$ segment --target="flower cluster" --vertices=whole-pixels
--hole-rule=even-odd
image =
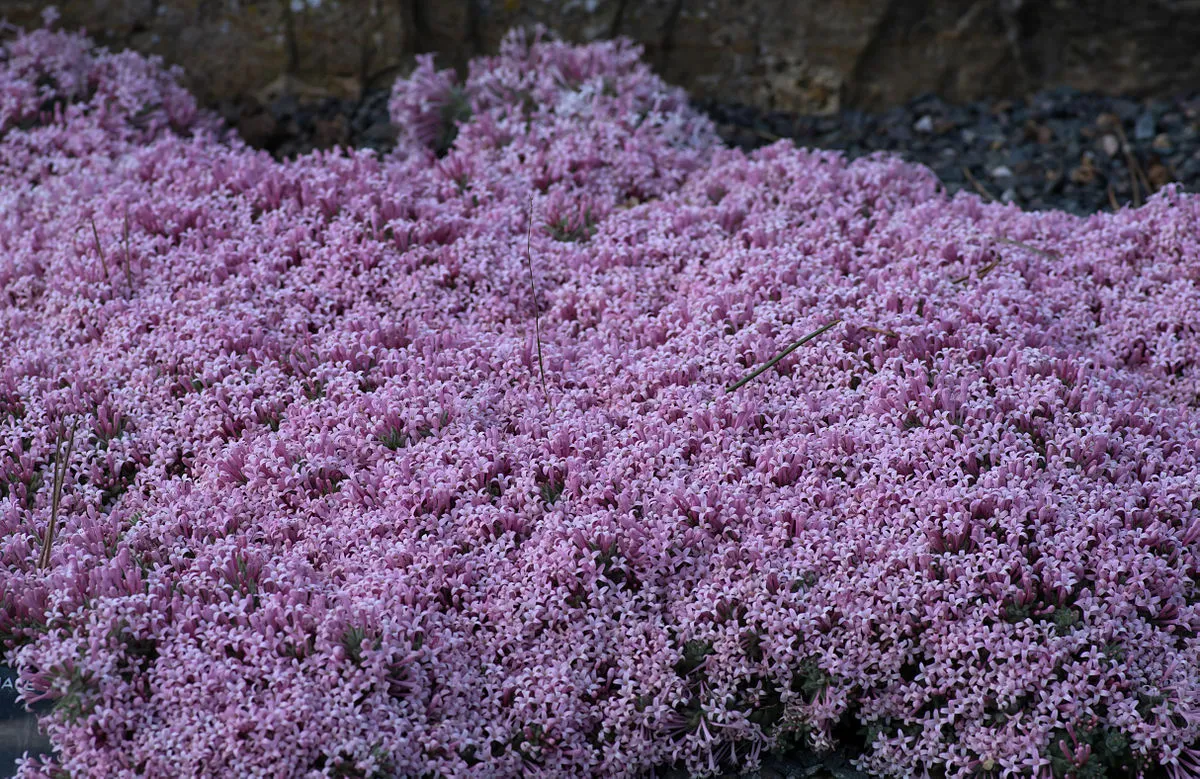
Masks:
[[[57,702],[45,724],[57,754],[24,761],[21,776],[635,776],[676,760],[698,775],[756,763],[762,751],[798,740],[820,749],[857,726],[867,746],[860,765],[884,776],[1134,776],[1161,764],[1175,777],[1200,776],[1200,200],[1167,188],[1143,208],[1083,219],[943,196],[930,171],[883,156],[854,162],[780,143],[749,155],[720,147],[712,128],[619,42],[576,47],[514,33],[498,56],[475,63],[462,85],[427,61],[397,86],[391,109],[406,133],[393,154],[333,151],[279,163],[221,132],[155,63],[94,49],[80,37],[41,30],[0,40],[0,639],[31,700]],[[792,343],[836,320],[836,324],[734,392],[727,389]],[[551,406],[538,382],[537,311]]]

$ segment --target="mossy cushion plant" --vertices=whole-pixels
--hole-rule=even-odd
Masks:
[[[619,41],[577,47],[517,33],[459,83],[428,60],[396,86],[391,110],[403,137],[394,153],[330,152],[279,163],[219,129],[157,64],[50,30],[4,34],[0,74],[0,638],[31,699],[57,701],[44,723],[56,755],[24,761],[21,776],[636,776],[677,759],[698,776],[756,764],[764,750],[795,742],[821,749],[858,728],[864,769],[882,776],[1199,776],[1200,328],[1200,200],[1167,188],[1142,208],[1084,219],[944,196],[929,171],[884,156],[855,162],[779,143],[749,155],[720,147],[712,127]]]

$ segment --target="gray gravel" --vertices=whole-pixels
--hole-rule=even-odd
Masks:
[[[948,104],[934,96],[924,96],[882,115],[851,111],[829,116],[795,116],[764,112],[745,106],[697,102],[696,106],[714,118],[726,143],[750,150],[785,137],[804,147],[842,150],[852,159],[878,151],[892,152],[931,168],[951,194],[964,188],[992,200],[1017,203],[1024,210],[1057,209],[1080,215],[1144,204],[1148,196],[1170,182],[1178,182],[1184,191],[1200,192],[1200,93],[1167,99],[1139,100],[1080,93],[1067,87],[1041,92],[1026,99],[985,101],[962,106]]]

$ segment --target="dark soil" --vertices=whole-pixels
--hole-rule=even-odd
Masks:
[[[264,105],[251,96],[237,103],[228,102],[217,109],[226,122],[251,146],[269,151],[277,159],[293,158],[315,150],[343,146],[389,151],[395,144],[397,132],[390,122],[387,105],[390,89],[374,89],[366,92],[360,100],[329,98],[303,102],[292,95],[284,94]]]

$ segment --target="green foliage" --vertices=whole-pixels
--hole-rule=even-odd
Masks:
[[[540,493],[543,501],[552,506],[561,495],[565,487],[565,483],[560,480],[553,482],[547,482],[541,486]]]
[[[1030,617],[1031,611],[1029,604],[1017,604],[1013,602],[1005,603],[1004,614],[1005,612],[1005,621],[1013,624],[1021,622]]]
[[[756,631],[751,631],[742,635],[742,645],[747,657],[755,662],[760,662],[764,656],[761,647],[762,635]]]
[[[826,673],[813,658],[807,658],[802,661],[793,678],[793,690],[799,680],[800,687],[799,692],[803,692],[810,702],[815,701],[833,681],[834,677]]]
[[[550,234],[557,242],[585,243],[593,237],[597,230],[597,223],[591,211],[585,210],[581,219],[577,225],[568,215],[546,225]]]
[[[713,654],[714,650],[710,642],[696,640],[687,641],[684,647],[683,657],[674,666],[675,672],[680,676],[686,676],[701,665],[707,655]]]
[[[1057,730],[1052,733],[1049,748],[1049,755],[1054,776],[1075,779],[1105,779],[1112,777],[1139,775],[1146,766],[1143,759],[1133,754],[1130,748],[1128,738],[1121,732],[1103,727],[1095,728],[1080,724],[1074,727],[1074,738],[1065,730]],[[1070,751],[1076,743],[1091,749],[1083,765],[1077,765],[1063,749],[1064,744]]]
[[[378,437],[379,441],[387,448],[394,451],[407,445],[409,440],[408,435],[399,427],[394,427],[386,430]]]
[[[319,379],[305,379],[302,383],[302,389],[306,398],[311,402],[325,397],[326,391],[325,381]]]
[[[473,767],[483,762],[481,758],[476,757],[477,748],[473,743],[458,750],[458,754],[466,763],[468,767]]]
[[[357,762],[353,757],[342,753],[335,755],[332,759],[325,755],[319,756],[314,764],[314,769],[328,771],[328,776],[338,779],[382,779],[394,776],[396,771],[393,758],[383,747],[382,742],[376,742],[370,754],[376,765],[373,769],[368,771],[358,767]]]
[[[378,638],[373,641],[368,640],[369,636],[366,628],[358,626],[350,626],[342,633],[341,644],[345,648],[347,656],[354,665],[361,667],[365,652],[368,648],[374,651],[380,651],[383,642]]]
[[[768,735],[776,739],[776,750],[784,753],[807,747],[810,741],[811,725],[800,715],[793,711],[786,711],[768,734]]]
[[[442,107],[440,119],[440,132],[434,144],[435,154],[440,158],[445,156],[452,147],[457,137],[459,124],[469,121],[473,114],[467,94],[461,87],[455,87],[451,91],[448,99]]]
[[[72,724],[91,714],[95,706],[96,679],[90,673],[75,667],[70,674],[67,688],[55,702],[53,711],[67,722]]]
[[[520,755],[524,761],[536,766],[542,766],[545,760],[541,755],[542,748],[546,745],[544,727],[538,723],[534,723],[525,727],[511,738],[509,743],[516,753]]]
[[[812,588],[819,580],[818,574],[814,571],[807,571],[799,579],[794,580],[790,588],[791,593],[795,593]]]
[[[1069,607],[1060,607],[1054,611],[1052,617],[1057,635],[1062,636],[1068,635],[1082,619],[1082,614],[1078,609]]]
[[[44,476],[41,471],[35,471],[32,475],[25,489],[25,506],[28,510],[32,510],[35,506],[37,494],[44,485]]]

